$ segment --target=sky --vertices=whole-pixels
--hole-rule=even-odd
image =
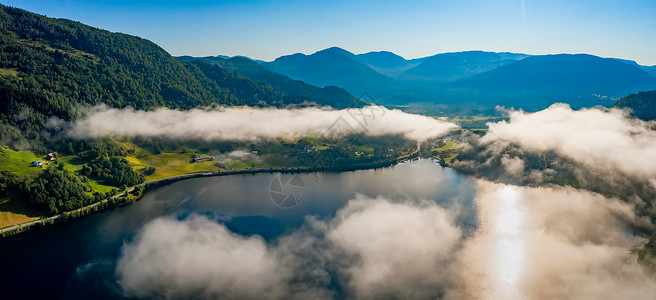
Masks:
[[[1,3],[52,17],[72,19],[98,28],[140,36],[156,43],[173,55],[213,56],[218,55],[240,55],[270,61],[280,56],[299,52],[307,54],[336,45],[357,54],[372,51],[391,51],[408,59],[428,56],[444,52],[475,50],[519,52],[530,54],[583,53],[634,60],[643,65],[656,65],[656,0],[552,0],[548,1],[520,0],[399,1],[172,1],[168,0],[152,1],[9,0]]]

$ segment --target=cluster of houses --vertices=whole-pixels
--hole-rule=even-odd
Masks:
[[[48,153],[46,157],[46,160],[51,161],[55,161],[57,158],[57,154],[55,153]],[[35,160],[37,161],[32,161],[32,165],[38,167],[40,167],[44,165],[46,163],[42,160]]]

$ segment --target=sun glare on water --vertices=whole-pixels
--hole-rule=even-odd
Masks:
[[[492,232],[491,232],[494,245],[495,255],[493,259],[493,265],[490,271],[493,285],[499,299],[521,299],[520,284],[521,276],[523,271],[525,258],[525,239],[522,228],[524,219],[523,213],[518,204],[519,194],[515,187],[507,186],[498,192],[498,206],[494,217]]]

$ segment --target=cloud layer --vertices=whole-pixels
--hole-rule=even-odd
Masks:
[[[446,209],[432,202],[413,200],[358,197],[350,201],[331,218],[323,220],[308,216],[304,226],[268,244],[258,236],[243,237],[232,233],[217,221],[196,214],[181,220],[164,216],[145,225],[133,240],[124,246],[116,271],[126,296],[178,298],[269,298],[330,299],[336,296],[352,298],[476,299],[480,298],[501,299],[643,299],[651,297],[656,284],[644,274],[628,250],[641,240],[632,236],[626,224],[644,222],[634,215],[627,204],[593,193],[567,188],[523,188],[480,181],[476,202],[479,218],[478,229],[470,236],[455,220],[456,208]]]
[[[656,174],[656,131],[651,128],[655,124],[629,118],[625,111],[614,109],[609,110],[596,108],[573,110],[566,104],[555,104],[544,110],[533,113],[528,113],[521,111],[514,111],[510,113],[510,120],[496,123],[489,123],[489,132],[482,138],[482,142],[493,142],[504,141],[514,143],[525,149],[532,151],[555,151],[564,156],[572,159],[596,170],[616,170],[627,174],[645,178],[653,178]]]
[[[340,110],[328,110],[316,108],[292,109],[281,109],[269,108],[261,109],[249,108],[195,109],[184,111],[161,108],[151,111],[138,111],[130,108],[116,109],[99,106],[86,111],[85,117],[73,123],[67,132],[70,137],[85,138],[115,135],[132,137],[139,136],[163,136],[180,139],[247,141],[262,139],[295,138],[308,135],[329,137],[357,133],[371,136],[394,135],[402,135],[408,139],[421,141],[433,137],[443,135],[456,125],[428,117],[405,113],[398,110],[389,110],[380,106],[373,106]]]

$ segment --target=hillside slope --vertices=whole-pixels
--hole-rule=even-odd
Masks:
[[[212,104],[231,105],[273,105],[280,106],[306,102],[307,98],[285,95],[264,84],[239,76],[228,70],[209,69],[198,64],[183,64],[154,43],[139,37],[97,29],[71,20],[50,18],[15,8],[0,5],[0,100],[0,125],[4,129],[0,134],[0,143],[6,144],[16,140],[38,140],[41,131],[49,117],[54,116],[64,120],[75,119],[79,105],[96,105],[102,103],[112,107],[132,107],[138,109],[149,109],[162,106],[184,109]],[[213,77],[208,77],[206,71],[211,71]]]
[[[321,105],[329,105],[338,108],[348,107],[356,103],[357,99],[343,89],[333,86],[328,86],[321,88],[308,84],[299,80],[294,80],[286,76],[271,70],[250,59],[242,57],[223,58],[221,57],[198,57],[183,56],[176,58],[183,62],[201,61],[211,64],[217,65],[224,69],[236,72],[240,75],[265,84],[278,91],[290,96],[301,97],[317,103]]]
[[[656,90],[645,92],[640,92],[636,94],[631,94],[624,97],[617,101],[613,106],[619,108],[626,108],[631,109],[633,115],[638,118],[645,120],[656,120]]]
[[[430,80],[442,82],[447,82],[470,77],[519,60],[527,57],[529,55],[512,53],[501,53],[478,51],[467,51],[463,52],[458,52],[438,54],[427,58],[417,66],[408,70],[403,73],[404,77]]]
[[[301,80],[310,84],[322,87],[332,85],[343,88],[352,94],[358,96],[367,91],[375,97],[379,95],[388,94],[393,91],[394,82],[392,78],[381,74],[360,62],[355,55],[345,50],[339,48],[333,47],[315,53],[310,55],[305,55],[299,53],[278,58],[272,62],[264,63],[262,65],[274,71],[285,75],[297,80]]]
[[[398,55],[388,51],[378,51],[376,52],[371,52],[355,55],[356,59],[363,64],[384,75],[392,77],[398,77],[403,72],[420,64],[424,60],[422,59],[407,60]]]
[[[656,88],[656,77],[651,76],[638,67],[616,60],[581,54],[574,55],[566,54],[554,55],[532,56],[507,65],[501,66],[490,71],[456,82],[454,86],[466,92],[479,95],[486,95],[488,102],[509,105],[521,105],[518,107],[544,107],[552,102],[559,101],[568,103],[575,107],[579,107],[599,105],[608,105],[614,102],[613,97],[620,97],[627,94]],[[498,102],[502,99],[507,99],[506,103]]]

